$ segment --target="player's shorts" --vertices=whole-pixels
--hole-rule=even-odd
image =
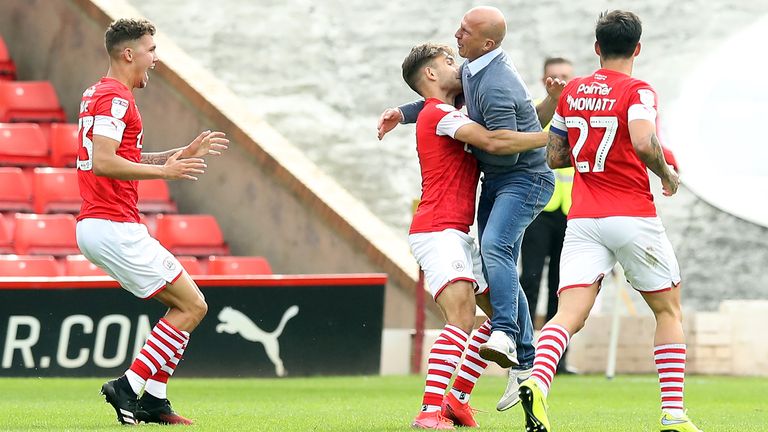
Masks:
[[[487,293],[488,287],[482,272],[482,263],[478,246],[470,235],[454,229],[447,229],[439,232],[409,234],[408,240],[413,254],[424,273],[425,279],[431,294],[435,300],[448,284],[458,281],[472,281],[476,295]]]
[[[560,262],[560,281],[558,293],[570,288],[585,287],[593,284],[611,271],[617,261],[622,265],[627,280],[634,289],[643,292],[659,292],[667,290],[679,284],[681,279],[678,263],[661,221],[658,217],[629,217],[617,216],[602,218],[576,218],[568,221]]]
[[[139,298],[150,298],[165,288],[166,284],[175,282],[182,274],[183,268],[176,258],[156,240],[150,236],[145,225],[137,223],[117,222],[103,219],[87,218],[77,222],[76,233],[78,246],[85,257],[115,279],[127,290]]]

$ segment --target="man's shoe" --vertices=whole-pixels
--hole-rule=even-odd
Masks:
[[[433,412],[420,412],[411,424],[411,428],[423,429],[427,429],[450,430],[455,429],[451,420],[444,418],[440,411],[435,411]]]
[[[662,415],[660,421],[660,432],[703,432],[695,426],[687,416],[685,413],[680,417],[673,416],[666,411],[662,411]]]
[[[442,411],[442,415],[453,422],[456,426],[473,427],[480,427],[474,418],[475,410],[467,403],[462,403],[450,392],[443,398]]]
[[[163,399],[157,398],[145,391],[141,398],[138,401],[138,407],[135,414],[137,420],[148,423],[156,423],[169,425],[173,424],[192,425],[193,421],[182,416],[174,412],[168,399]]]
[[[519,393],[526,420],[526,432],[551,432],[550,426],[547,415],[547,404],[546,399],[538,385],[533,379],[529,378],[520,385]]]
[[[568,366],[563,364],[562,361],[561,361],[556,370],[556,374],[559,375],[577,375],[581,373],[579,371]]]
[[[522,383],[530,377],[533,367],[526,369],[518,369],[510,368],[508,382],[505,391],[496,406],[497,411],[504,411],[514,406],[520,402],[519,392],[519,388]]]
[[[101,394],[105,396],[106,402],[112,405],[117,415],[117,419],[121,424],[128,425],[135,425],[138,423],[135,417],[135,413],[137,408],[137,396],[132,390],[126,377],[123,376],[119,378],[108,382],[102,385]]]
[[[502,331],[493,331],[487,341],[479,346],[479,353],[480,357],[486,360],[496,362],[501,368],[508,368],[519,365],[516,354],[516,347],[514,342],[507,334]]]

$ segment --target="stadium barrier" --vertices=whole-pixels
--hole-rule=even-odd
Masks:
[[[386,276],[382,274],[347,274],[343,275],[277,275],[244,277],[214,276],[195,278],[209,305],[208,315],[194,332],[177,375],[188,377],[255,377],[376,374],[380,372],[381,341],[383,326],[384,291]],[[152,327],[167,310],[157,301],[143,301],[128,294],[112,279],[104,277],[73,278],[58,277],[54,278],[0,278],[0,376],[73,377],[93,376],[98,377],[121,375],[143,344]]]

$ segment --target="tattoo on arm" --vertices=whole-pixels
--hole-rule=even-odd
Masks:
[[[661,145],[655,133],[652,133],[650,139],[650,152],[642,152],[638,154],[640,158],[652,172],[662,179],[667,177],[668,168],[664,157]]]
[[[548,137],[547,148],[547,162],[550,168],[562,168],[571,166],[570,153],[570,149],[566,138],[550,132]]]
[[[169,150],[170,151],[151,153],[142,153],[140,162],[144,164],[157,165],[164,165],[169,157],[173,155],[179,149]]]

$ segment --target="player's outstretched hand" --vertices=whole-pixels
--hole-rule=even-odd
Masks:
[[[677,173],[673,170],[668,168],[668,175],[666,179],[662,179],[663,195],[667,196],[671,196],[675,194],[679,187],[680,179]]]
[[[198,180],[197,174],[204,174],[204,170],[207,166],[204,160],[199,158],[180,158],[184,150],[180,150],[169,157],[163,167],[164,178],[168,180]]]
[[[228,148],[229,140],[225,138],[225,133],[216,131],[205,130],[199,136],[183,149],[180,159],[191,158],[198,158],[208,156],[216,156],[221,155],[222,152]]]
[[[402,118],[400,110],[396,108],[389,108],[382,113],[379,119],[378,124],[378,139],[381,140],[384,136],[387,133],[393,129],[398,125]]]
[[[558,78],[548,77],[545,84],[546,89],[547,93],[550,97],[556,101],[558,100],[566,84],[565,81]]]

